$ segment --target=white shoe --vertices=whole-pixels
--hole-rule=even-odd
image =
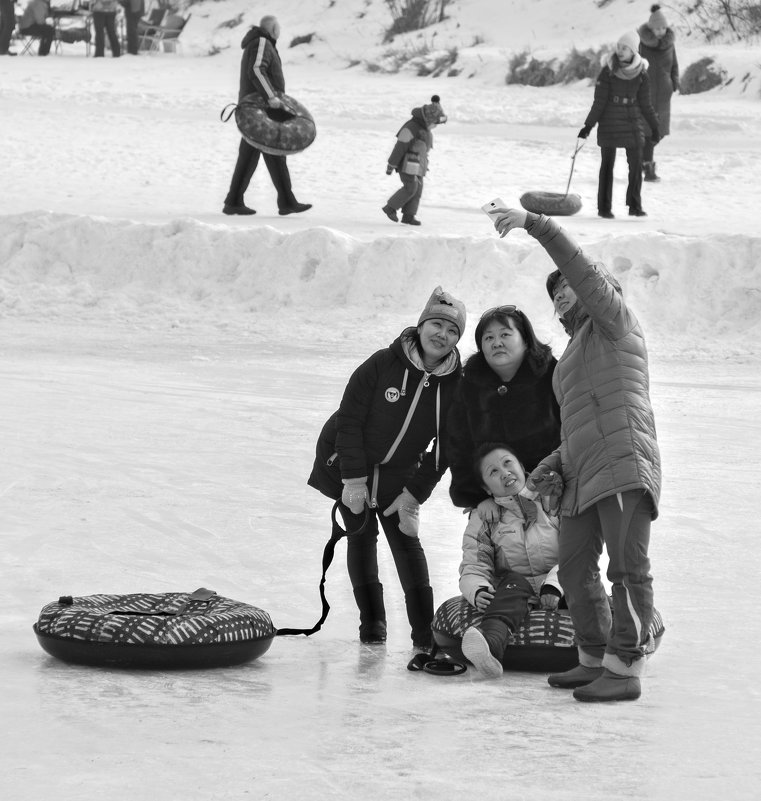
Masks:
[[[472,663],[475,668],[487,678],[499,678],[503,673],[503,667],[500,661],[491,653],[488,643],[479,629],[473,625],[465,631],[462,641],[462,653]]]

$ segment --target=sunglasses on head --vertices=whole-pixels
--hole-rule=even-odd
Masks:
[[[482,320],[487,318],[496,314],[505,314],[520,313],[520,310],[514,305],[503,305],[501,306],[493,307],[484,312],[481,316]]]

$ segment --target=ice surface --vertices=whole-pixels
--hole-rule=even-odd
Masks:
[[[332,610],[323,630],[312,638],[279,638],[262,658],[246,666],[198,673],[140,673],[67,666],[43,653],[30,629],[41,607],[62,594],[183,591],[202,586],[264,608],[278,627],[309,627],[319,616],[320,555],[329,533],[329,501],[305,485],[318,429],[337,404],[349,371],[412,321],[437,282],[466,300],[471,318],[461,348],[468,355],[479,311],[498,302],[519,302],[559,354],[565,342],[543,288],[549,261],[523,233],[498,241],[478,207],[498,194],[513,204],[526,189],[564,189],[576,133],[592,98],[589,85],[536,90],[466,80],[436,81],[332,69],[284,51],[289,88],[315,112],[319,136],[310,151],[290,161],[299,199],[316,204],[308,214],[279,219],[266,175],[257,173],[248,198],[260,213],[251,220],[219,215],[237,144],[235,130],[217,119],[237,88],[237,51],[213,59],[169,57],[90,61],[77,56],[4,59],[2,80],[3,189],[0,195],[0,530],[2,548],[0,797],[14,801],[276,799],[500,798],[605,801],[612,798],[750,801],[758,797],[761,734],[757,651],[761,419],[760,320],[761,105],[730,92],[675,98],[673,134],[657,150],[663,183],[645,186],[646,220],[625,217],[623,164],[617,166],[615,221],[600,221],[594,209],[599,152],[591,141],[577,159],[573,185],[585,206],[564,224],[617,275],[644,325],[652,360],[652,392],[664,465],[664,493],[651,547],[657,602],[668,628],[637,703],[598,707],[579,704],[535,674],[510,674],[496,682],[412,674],[405,669],[411,654],[400,589],[385,547],[379,548],[390,616],[386,647],[362,647],[341,544],[326,587]],[[382,174],[395,132],[410,109],[437,90],[451,119],[438,132],[417,232],[388,222],[379,209],[397,179]],[[422,511],[422,532],[437,602],[456,594],[463,516],[449,504],[446,478]]]

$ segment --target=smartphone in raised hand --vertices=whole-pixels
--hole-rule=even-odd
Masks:
[[[505,210],[509,208],[508,206],[501,198],[497,197],[482,206],[481,208],[493,221],[500,210]]]

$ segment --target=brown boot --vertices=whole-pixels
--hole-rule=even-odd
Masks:
[[[602,675],[604,670],[602,666],[596,667],[590,667],[580,664],[575,667],[562,673],[556,674],[551,674],[548,678],[548,682],[551,686],[564,689],[571,689],[584,686],[593,682]]]
[[[606,702],[638,699],[641,694],[641,685],[639,677],[616,674],[605,668],[601,676],[592,682],[574,690],[574,699],[585,702]]]

